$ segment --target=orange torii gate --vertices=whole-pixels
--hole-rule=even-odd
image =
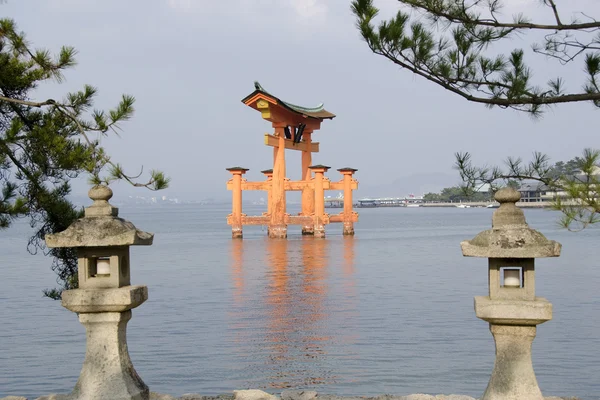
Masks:
[[[241,167],[226,168],[233,176],[227,183],[227,188],[232,191],[232,212],[227,219],[228,224],[232,226],[232,238],[243,238],[243,225],[267,225],[269,238],[287,238],[287,225],[293,224],[302,225],[302,234],[325,237],[325,225],[335,222],[343,222],[343,235],[354,235],[354,222],[358,222],[358,214],[352,210],[352,190],[358,189],[358,182],[352,177],[357,170],[352,168],[337,169],[343,176],[339,182],[331,182],[324,174],[331,168],[323,165],[312,165],[312,153],[319,152],[319,143],[311,141],[313,132],[319,129],[322,121],[326,119],[333,119],[335,115],[325,110],[322,104],[314,108],[306,108],[287,103],[265,91],[259,83],[255,82],[255,91],[244,98],[241,102],[260,112],[264,119],[271,122],[275,133],[263,135],[265,145],[273,147],[273,168],[262,172],[266,177],[265,181],[249,182],[242,176],[249,170]],[[248,216],[242,213],[242,190],[260,190],[268,192],[267,211],[261,216]],[[285,149],[302,151],[302,179],[298,181],[291,181],[286,176]],[[325,213],[324,200],[324,190],[339,190],[344,192],[344,209],[339,215],[330,215]],[[301,212],[297,215],[287,214],[286,191],[302,191]]]

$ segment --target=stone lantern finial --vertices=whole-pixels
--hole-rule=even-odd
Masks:
[[[499,228],[509,226],[520,226],[527,225],[523,211],[515,204],[520,200],[521,196],[520,193],[516,190],[512,188],[504,188],[497,191],[494,197],[497,202],[500,203],[500,207],[494,212],[492,220],[492,228]]]
[[[96,185],[91,188],[88,192],[89,198],[95,201],[104,201],[108,202],[113,196],[113,193],[109,186],[102,185]]]
[[[89,190],[88,195],[91,200],[93,200],[93,204],[85,209],[85,217],[118,216],[118,209],[112,206],[108,201],[112,198],[113,194],[112,190],[108,186],[102,185],[96,185]]]

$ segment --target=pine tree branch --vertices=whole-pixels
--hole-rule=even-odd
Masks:
[[[98,160],[97,144],[91,141],[86,131],[92,130],[101,131],[89,126],[84,127],[76,116],[72,114],[69,110],[71,106],[59,103],[52,99],[49,99],[43,102],[35,102],[15,99],[4,96],[0,96],[0,101],[5,101],[13,104],[17,104],[40,108],[46,106],[53,106],[62,114],[71,120],[76,125],[77,129],[86,142],[93,150],[94,157]],[[122,173],[118,175],[134,187],[143,187],[153,190],[152,186],[156,181],[152,179],[145,183],[136,182],[133,180],[140,176],[133,177]],[[13,157],[9,153],[9,157],[22,172],[31,180],[32,176],[27,174],[27,170]],[[111,166],[116,170],[120,170],[120,167],[112,162],[109,157],[105,156],[102,159],[105,163]],[[109,129],[114,129],[116,121],[114,121],[106,127]]]
[[[523,22],[515,23],[503,22],[493,19],[467,18],[465,11],[464,16],[455,14],[445,11],[441,8],[435,8],[424,4],[422,0],[399,0],[403,3],[432,15],[443,18],[452,23],[475,25],[497,28],[524,29],[551,30],[558,31],[595,29],[600,28],[600,22],[595,20],[587,23],[558,24],[540,24]]]
[[[92,149],[94,158],[98,161],[100,161],[113,167],[113,170],[121,171],[121,167],[117,164],[113,163],[108,156],[99,154],[97,150],[98,148],[97,144],[91,141],[87,135],[86,130],[95,130],[92,128],[83,126],[77,117],[67,110],[64,105],[55,104],[56,109],[68,118],[74,122],[80,134]],[[138,177],[129,176],[121,172],[117,176],[123,179],[133,186],[146,188],[153,190],[152,186],[156,180],[152,179],[145,183],[136,182],[133,180]],[[110,127],[116,125],[116,120],[108,126]]]
[[[0,139],[0,146],[5,154],[6,154],[19,171],[23,173],[29,180],[33,184],[37,187],[39,187],[39,184],[37,180],[31,173],[28,169],[23,166],[20,162],[14,155],[7,143],[4,140]]]
[[[558,26],[562,26],[563,25],[560,18],[557,8],[556,4],[555,4],[554,0],[547,0],[548,3],[547,4],[552,8],[554,16]]]
[[[560,77],[547,83],[546,87],[535,85],[532,81],[533,74],[525,62],[525,52],[518,48],[508,54],[486,57],[484,51],[488,44],[506,38],[515,28],[491,28],[477,25],[482,20],[473,9],[481,6],[482,0],[469,2],[458,0],[399,0],[404,4],[409,4],[429,10],[429,15],[435,22],[428,27],[418,21],[410,23],[411,16],[400,11],[391,19],[382,21],[376,28],[373,22],[379,11],[373,4],[373,0],[353,0],[351,9],[357,17],[357,26],[371,51],[418,75],[471,102],[529,112],[535,117],[541,114],[542,108],[550,105],[577,102],[591,102],[600,109],[600,91],[595,82],[595,75],[600,73],[600,55],[594,52],[596,48],[600,49],[600,38],[595,38],[581,42],[578,37],[571,38],[570,33],[546,35],[546,45],[534,47],[534,51],[568,62],[585,52],[587,80],[580,92],[564,93],[564,82]],[[465,22],[459,26],[453,27],[450,33],[440,33],[435,24],[438,14],[444,12]],[[493,16],[498,5],[494,2],[487,2]],[[543,0],[548,7],[556,6],[552,0]],[[519,17],[515,23],[528,23],[524,18]]]
[[[510,99],[511,98],[489,98],[477,97],[466,91],[461,90],[455,87],[450,83],[453,80],[444,80],[439,76],[425,72],[415,66],[404,56],[405,61],[400,60],[388,51],[384,50],[377,50],[371,47],[372,51],[377,54],[382,55],[398,65],[428,80],[437,84],[469,101],[479,103],[504,107],[509,107],[521,105],[547,105],[563,103],[589,101],[600,101],[600,93],[589,93],[569,94],[557,96],[536,96],[532,95]],[[501,87],[512,87],[499,83],[483,81],[477,83],[473,81],[469,83],[484,85],[493,85]]]
[[[48,106],[57,104],[54,100],[50,99],[47,100],[43,102],[34,102],[16,99],[11,98],[3,96],[0,95],[0,101],[4,101],[16,104],[24,105],[34,107],[40,108],[44,106]]]

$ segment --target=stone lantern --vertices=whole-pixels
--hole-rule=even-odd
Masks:
[[[130,222],[118,217],[118,209],[110,205],[108,201],[112,196],[111,188],[98,184],[89,191],[89,197],[95,202],[85,209],[85,217],[76,221],[63,232],[46,235],[46,244],[51,248],[66,247],[77,248],[79,289],[64,291],[62,295],[62,306],[78,314],[80,322],[85,326],[87,332],[86,355],[79,379],[72,393],[58,398],[96,400],[147,400],[149,396],[149,389],[137,374],[131,362],[126,343],[126,326],[132,315],[131,309],[140,306],[148,297],[147,286],[130,286],[130,267],[129,246],[134,245],[152,245],[153,234],[140,231]]]
[[[514,204],[520,199],[520,193],[510,187],[498,191],[494,198],[501,204],[492,217],[492,229],[479,233],[473,240],[461,242],[462,251],[464,256],[488,258],[489,296],[475,296],[475,311],[477,317],[488,322],[496,344],[496,356],[494,368],[486,390],[481,400],[543,400],[533,369],[531,357],[531,346],[536,334],[536,326],[552,319],[552,304],[543,298],[535,296],[535,258],[544,257],[556,257],[560,255],[561,245],[554,241],[549,241],[540,233],[527,225],[523,211]]]

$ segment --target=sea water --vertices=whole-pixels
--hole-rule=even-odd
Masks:
[[[235,389],[256,388],[276,393],[289,388],[310,389],[338,395],[361,395],[427,393],[455,393],[479,397],[484,391],[494,364],[494,343],[487,323],[474,317],[473,296],[487,295],[487,260],[462,257],[459,243],[490,227],[492,209],[402,208],[361,209],[355,237],[342,237],[340,224],[328,225],[326,239],[302,237],[297,226],[289,227],[288,240],[268,240],[262,227],[245,227],[243,240],[232,240],[225,220],[229,206],[172,205],[149,207],[122,207],[119,215],[133,222],[139,229],[155,233],[154,245],[131,248],[131,283],[149,286],[149,300],[134,310],[127,332],[129,351],[136,370],[152,391],[177,395],[193,392],[207,395],[231,392]],[[0,396],[21,395],[31,399],[47,393],[68,393],[76,383],[85,353],[85,332],[76,315],[41,295],[43,289],[56,286],[48,257],[27,254],[26,244],[32,229],[22,220],[0,234]],[[600,400],[600,229],[594,227],[574,234],[557,226],[558,213],[541,210],[526,210],[529,225],[563,244],[562,257],[536,260],[536,295],[547,298],[554,306],[554,319],[539,326],[533,349],[534,368],[543,394]],[[249,216],[263,212],[255,207],[244,207]]]

